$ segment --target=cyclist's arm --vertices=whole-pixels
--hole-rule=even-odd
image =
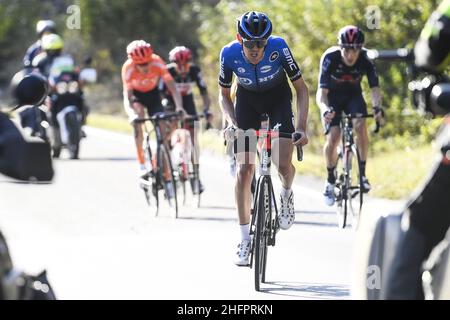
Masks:
[[[190,68],[194,74],[194,78],[199,90],[202,97],[204,109],[204,112],[208,110],[210,106],[210,99],[208,93],[207,86],[203,78],[202,72],[201,71],[199,67],[194,65]]]
[[[316,94],[316,102],[320,110],[322,116],[326,111],[330,110],[329,109],[329,102],[328,97],[329,89],[325,88],[319,88]]]
[[[233,78],[233,73],[232,69],[228,67],[225,58],[227,49],[225,46],[220,53],[220,62],[219,85],[219,105],[221,109],[224,118],[228,123],[228,125],[233,125],[237,127],[237,122],[234,111],[234,108],[231,96],[231,90]]]
[[[231,98],[231,89],[220,86],[219,87],[219,105],[221,109],[224,118],[228,123],[229,125],[233,125],[237,127],[237,122],[235,116],[233,104]]]
[[[122,66],[121,75],[123,85],[123,89],[124,103],[126,106],[132,108],[134,102],[135,96],[134,98],[133,88],[130,81],[129,77],[127,76],[128,72],[128,65],[127,63]]]
[[[381,93],[381,89],[377,86],[371,88],[372,106],[375,107],[381,107],[382,97]]]
[[[134,97],[133,90],[129,89],[124,89],[124,97],[127,101],[129,105],[129,106],[133,106],[134,100],[135,99]]]
[[[177,111],[182,111],[184,110],[182,104],[182,98],[180,93],[177,89],[175,83],[176,82],[172,79],[170,80],[165,80],[165,83],[173,98],[175,104],[176,110]]]
[[[297,114],[298,116],[297,121],[296,130],[306,132],[307,126],[307,122],[309,107],[309,95],[307,86],[302,77],[292,82],[292,83],[296,92],[297,98]]]
[[[381,107],[381,91],[379,87],[379,79],[376,70],[375,65],[372,60],[370,60],[367,56],[365,52],[364,51],[365,56],[366,70],[367,77],[369,84],[370,89],[371,87],[372,99],[372,106],[375,107]]]
[[[173,99],[175,104],[175,111],[184,113],[184,111],[182,103],[182,98],[180,93],[176,87],[176,85],[175,81],[172,76],[168,70],[166,65],[163,61],[163,60],[159,58],[161,68],[160,69],[160,75],[163,80]]]
[[[332,67],[331,66],[331,59],[329,55],[328,56],[327,51],[322,55],[320,62],[319,79],[319,86],[318,90],[316,94],[316,102],[319,108],[322,116],[326,111],[328,111],[330,107],[328,98],[329,88],[331,84],[331,75],[330,71]]]

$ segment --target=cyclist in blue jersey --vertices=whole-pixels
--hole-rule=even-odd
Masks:
[[[358,27],[349,25],[344,27],[339,31],[338,38],[339,46],[334,46],[326,50],[321,58],[320,65],[319,87],[317,93],[316,98],[324,123],[330,126],[324,149],[328,174],[324,193],[325,203],[331,207],[335,201],[334,187],[336,179],[336,168],[338,157],[337,148],[340,142],[341,133],[339,125],[342,111],[348,114],[358,113],[367,116],[367,107],[363,97],[360,83],[364,74],[367,76],[372,95],[372,103],[376,121],[381,122],[384,113],[381,107],[381,93],[377,74],[373,63],[367,56],[367,50],[363,48],[364,40],[364,34]],[[361,169],[363,189],[366,193],[371,187],[365,173],[368,150],[368,136],[365,118],[353,119],[353,124],[357,137],[356,143],[361,154]]]
[[[281,203],[279,221],[281,229],[288,229],[293,223],[295,218],[293,194],[291,188],[295,172],[291,159],[294,145],[307,145],[308,137],[306,132],[308,112],[308,90],[297,63],[284,39],[272,35],[272,23],[266,14],[254,11],[243,14],[237,21],[237,39],[223,47],[220,56],[219,101],[224,118],[232,127],[244,130],[260,128],[262,114],[268,114],[270,119],[270,127],[279,131],[291,133],[297,132],[301,134],[301,138],[294,142],[289,139],[280,139],[274,143],[273,148],[279,152],[273,160],[277,167],[282,184]],[[251,185],[254,169],[256,143],[249,144],[241,149],[238,142],[235,146],[236,159],[238,164],[235,193],[241,232],[241,240],[235,263],[240,266],[248,266],[251,241],[249,230],[251,199]],[[286,73],[291,81],[296,93],[298,118],[295,124],[292,109],[292,94],[286,77]],[[234,108],[231,97],[231,90],[233,73],[238,81],[235,104]],[[225,130],[226,136],[235,130]]]

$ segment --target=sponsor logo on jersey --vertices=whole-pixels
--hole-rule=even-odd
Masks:
[[[240,67],[237,69],[239,73],[245,73],[246,71],[244,68]]]
[[[238,80],[241,84],[246,85],[250,85],[254,82],[251,79],[247,78],[238,77]]]
[[[221,60],[220,67],[220,76],[222,79],[225,78],[224,67],[224,60],[225,62],[224,56]]]
[[[295,63],[291,53],[289,49],[287,48],[283,48],[283,52],[285,56],[287,62],[291,71],[297,70],[298,69]]]
[[[273,79],[277,76],[280,71],[280,70],[279,68],[276,72],[268,76],[264,77],[258,79],[259,82],[261,83],[269,81]]]
[[[264,65],[266,66],[262,66],[260,69],[261,73],[266,73],[270,71],[271,71],[272,67],[269,65]]]
[[[322,67],[323,71],[325,71],[326,72],[331,63],[331,60],[328,58],[326,58],[323,62]]]
[[[279,55],[278,51],[275,51],[271,53],[269,57],[269,61],[272,62],[274,62],[279,56]]]

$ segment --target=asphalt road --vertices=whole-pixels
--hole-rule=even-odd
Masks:
[[[233,183],[227,162],[221,157],[204,154],[201,159],[202,180],[206,188],[200,209],[190,206],[181,208],[179,219],[174,219],[164,209],[156,219],[148,207],[138,183],[138,174],[132,137],[89,128],[88,138],[82,141],[80,160],[72,161],[63,159],[55,161],[56,178],[52,184],[22,184],[0,175],[0,228],[7,238],[15,266],[33,274],[45,269],[59,299],[289,299],[349,299],[354,262],[355,232],[350,228],[344,230],[338,229],[334,210],[322,204],[322,182],[308,177],[297,177],[294,188],[296,213],[296,221],[292,228],[278,233],[276,246],[269,248],[267,282],[260,293],[254,290],[253,270],[235,266],[232,261],[240,235],[234,206]],[[369,198],[365,206],[389,211],[397,203]]]

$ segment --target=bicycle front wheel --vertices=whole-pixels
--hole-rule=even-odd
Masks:
[[[164,192],[164,197],[167,199],[171,213],[175,218],[178,218],[177,188],[179,183],[178,176],[174,172],[172,165],[170,154],[165,144],[160,144],[158,151],[158,169],[163,184]]]
[[[255,290],[260,292],[260,286],[265,280],[265,273],[267,258],[267,234],[268,234],[266,226],[267,222],[267,217],[270,210],[270,197],[268,185],[266,178],[263,178],[259,187],[258,192],[256,196],[258,200],[257,216],[255,235]]]
[[[158,186],[161,186],[161,178],[158,173],[154,171],[152,160],[152,152],[147,136],[147,140],[144,146],[144,152],[146,168],[147,173],[145,178],[141,178],[141,188],[143,189],[146,200],[148,204],[152,211],[154,211],[155,217],[158,216],[159,210],[159,205]],[[154,207],[153,207],[151,198],[154,197],[155,199],[154,203]]]
[[[352,147],[351,171],[350,174],[350,190],[348,200],[348,209],[352,216],[352,228],[356,230],[358,227],[362,208],[363,202],[363,195],[364,195],[362,182],[361,169],[361,160],[358,148],[354,144]]]
[[[335,190],[337,220],[339,228],[345,228],[347,220],[348,202],[349,186],[348,169],[349,167],[348,162],[350,155],[345,151],[343,155],[339,159],[337,167],[338,176],[337,178]]]

